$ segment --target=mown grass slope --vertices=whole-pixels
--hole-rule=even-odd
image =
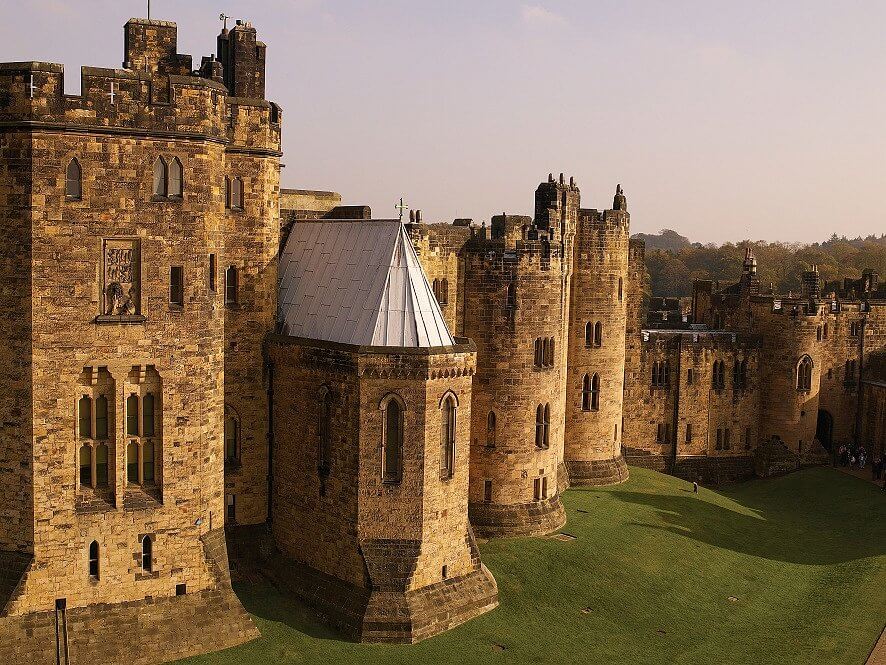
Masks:
[[[632,467],[630,481],[617,487],[568,491],[564,498],[570,519],[563,531],[577,538],[568,542],[548,538],[489,541],[481,546],[482,557],[499,582],[501,607],[442,636],[411,646],[361,645],[342,641],[337,634],[313,622],[309,610],[266,584],[237,590],[262,632],[261,640],[224,652],[193,659],[189,663],[461,663],[645,663],[862,664],[883,627],[886,610],[886,493],[871,484],[829,469],[809,469],[792,475],[692,494],[690,485],[672,477]]]

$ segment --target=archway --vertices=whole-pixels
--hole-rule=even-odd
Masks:
[[[816,437],[821,444],[826,450],[831,451],[832,447],[833,429],[833,417],[828,411],[821,409],[818,412]]]

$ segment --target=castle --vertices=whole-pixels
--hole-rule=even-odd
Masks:
[[[34,663],[159,662],[232,646],[259,634],[231,588],[228,550],[259,560],[265,571],[347,635],[365,641],[415,642],[468,620],[498,605],[496,582],[481,561],[475,538],[551,534],[566,522],[561,496],[566,487],[620,482],[628,477],[627,461],[694,478],[725,480],[822,461],[827,447],[855,438],[883,448],[886,437],[886,376],[877,354],[886,347],[886,294],[875,273],[828,291],[810,270],[799,298],[764,293],[750,252],[739,284],[725,288],[697,282],[691,318],[644,328],[645,267],[642,243],[630,241],[627,199],[618,186],[611,210],[584,209],[574,180],[550,176],[537,188],[533,216],[495,215],[488,227],[461,219],[450,225],[372,219],[366,206],[342,206],[338,194],[280,189],[282,110],[265,98],[265,46],[246,21],[220,33],[216,50],[195,69],[191,57],[178,54],[175,23],[132,19],[125,25],[123,69],[83,68],[81,95],[65,95],[63,66],[38,62],[0,63],[0,328],[4,373],[0,394],[0,658]]]

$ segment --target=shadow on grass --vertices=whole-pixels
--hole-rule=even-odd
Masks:
[[[791,484],[796,491],[782,496],[781,502],[773,502],[766,480],[731,486],[719,491],[704,490],[698,495],[651,493],[632,491],[622,485],[608,491],[618,501],[655,508],[660,523],[631,522],[632,525],[665,531],[714,546],[762,558],[796,564],[821,565],[839,563],[886,554],[886,499],[874,487],[827,470],[816,469],[800,472],[779,482]],[[802,474],[813,474],[820,483],[811,485]]]
[[[262,620],[279,623],[315,639],[347,643],[355,643],[345,635],[321,623],[316,617],[317,613],[292,594],[281,590],[266,579],[257,582],[241,583],[234,584],[234,590],[246,610],[252,615]]]

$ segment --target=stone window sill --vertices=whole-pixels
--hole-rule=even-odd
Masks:
[[[184,310],[184,306],[183,304],[173,303],[169,303],[169,311],[176,312],[183,312]]]
[[[158,203],[181,203],[183,200],[183,196],[171,196],[151,195],[151,202]]]
[[[146,321],[146,317],[142,315],[99,315],[94,319],[94,323],[102,325],[113,324],[127,325],[144,323]]]
[[[135,581],[154,580],[159,578],[159,571],[146,572],[142,571],[135,574]]]

